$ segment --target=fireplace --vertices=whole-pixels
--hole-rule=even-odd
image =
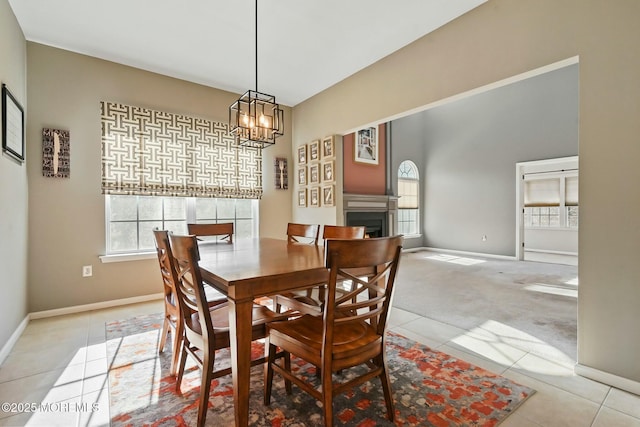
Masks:
[[[384,212],[347,212],[346,217],[346,226],[365,226],[365,232],[368,237],[384,237],[388,236],[387,227],[387,214]]]
[[[360,195],[347,193],[343,195],[343,202],[344,224],[350,226],[365,226],[366,230],[366,234],[370,237],[384,237],[396,234],[397,226],[397,197],[385,195]]]

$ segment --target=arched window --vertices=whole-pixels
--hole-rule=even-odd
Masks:
[[[399,233],[406,235],[415,235],[420,234],[419,229],[419,176],[417,167],[412,161],[406,160],[399,165],[398,172],[398,229]]]

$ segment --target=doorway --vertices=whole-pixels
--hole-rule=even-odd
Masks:
[[[527,162],[516,163],[517,195],[516,199],[517,229],[516,253],[519,260],[533,261],[573,265],[578,264],[578,178],[578,156]]]

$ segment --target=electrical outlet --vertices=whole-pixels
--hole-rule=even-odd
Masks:
[[[82,267],[82,276],[85,277],[91,277],[92,275],[92,265],[87,265]]]
[[[482,237],[482,241],[487,241],[487,235],[483,235]]]

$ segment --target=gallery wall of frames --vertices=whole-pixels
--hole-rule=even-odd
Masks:
[[[296,176],[298,187],[298,207],[330,207],[335,206],[336,176],[336,143],[335,136],[331,135],[321,139],[316,139],[306,144],[302,144],[297,148],[296,165]]]

